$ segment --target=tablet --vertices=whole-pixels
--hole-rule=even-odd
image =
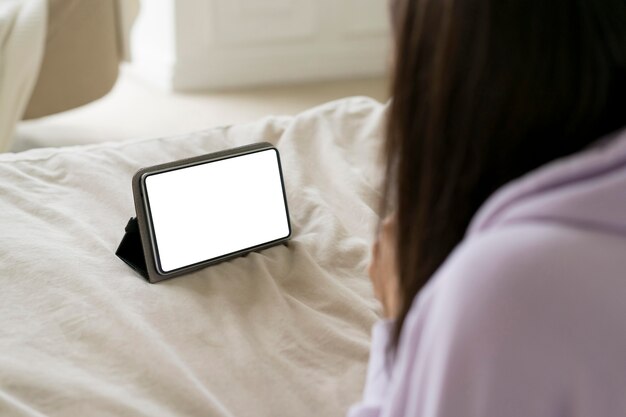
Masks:
[[[291,237],[291,228],[279,152],[270,143],[259,143],[212,154],[142,169],[135,174],[132,184],[139,230],[149,281],[155,282],[185,274],[216,263],[285,242]]]

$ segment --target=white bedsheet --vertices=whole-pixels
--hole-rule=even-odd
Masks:
[[[369,331],[378,311],[365,273],[376,215],[380,170],[377,157],[382,134],[384,106],[365,98],[352,98],[324,105],[295,117],[272,117],[250,124],[204,131],[179,137],[56,149],[43,149],[0,156],[0,416],[342,416],[362,391],[369,345]],[[147,283],[114,255],[127,220],[134,215],[130,179],[138,168],[263,140],[277,144],[281,154],[294,234],[290,245],[276,247],[159,284]]]

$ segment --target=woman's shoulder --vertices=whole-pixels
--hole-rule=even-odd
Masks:
[[[623,319],[626,315],[626,261],[624,241],[610,235],[547,223],[513,225],[474,235],[459,246],[440,269],[414,303],[403,328],[393,370],[394,402],[413,415],[517,416],[560,415],[569,410],[585,410],[584,415],[613,415],[626,409],[623,388],[626,384],[626,363],[622,360],[626,347],[626,334],[623,330]]]
[[[459,392],[463,398],[478,398],[485,389],[491,393],[483,400],[507,416],[507,401],[520,402],[543,399],[545,407],[558,407],[563,394],[585,388],[593,402],[614,397],[616,388],[626,386],[626,365],[621,358],[626,350],[626,334],[623,330],[623,319],[626,315],[626,255],[626,246],[623,240],[610,235],[548,223],[537,222],[509,226],[474,235],[459,246],[435,275],[426,289],[415,302],[403,329],[396,368],[405,373],[405,382],[422,386],[440,377],[446,392]],[[483,380],[484,387],[476,387],[477,380]]]
[[[599,232],[592,229],[568,227],[562,224],[547,222],[528,222],[516,225],[510,225],[476,234],[463,241],[433,277],[431,296],[459,310],[462,317],[472,317],[470,313],[481,314],[487,318],[508,317],[509,324],[526,324],[537,330],[538,324],[534,320],[550,318],[566,320],[581,313],[594,314],[594,303],[604,303],[610,294],[620,293],[626,298],[626,241],[623,237]],[[624,306],[624,313],[626,318],[626,303],[619,303]]]
[[[446,292],[443,288],[451,289],[453,293],[459,292],[466,297],[481,296],[512,297],[519,302],[527,302],[538,297],[555,296],[563,293],[563,288],[581,286],[583,291],[589,284],[599,288],[603,282],[612,285],[626,284],[623,271],[626,266],[626,240],[623,236],[602,232],[592,228],[576,227],[561,223],[546,221],[527,221],[481,232],[470,236],[457,247],[433,278],[439,294]]]

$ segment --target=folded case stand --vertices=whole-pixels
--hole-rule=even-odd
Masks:
[[[149,279],[139,228],[137,217],[133,217],[128,222],[125,228],[125,234],[115,254],[133,269],[146,279]]]

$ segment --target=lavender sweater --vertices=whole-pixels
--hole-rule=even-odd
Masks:
[[[352,407],[348,416],[487,417],[626,416],[626,134],[624,130],[580,154],[552,163],[501,189],[483,207],[474,219],[465,239],[451,255],[415,300],[405,323],[395,361],[385,368],[385,349],[392,323],[380,322],[374,328],[368,376],[362,402]]]

